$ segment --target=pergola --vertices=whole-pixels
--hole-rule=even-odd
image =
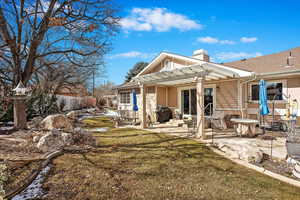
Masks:
[[[251,72],[230,68],[222,65],[211,63],[205,63],[201,64],[198,64],[175,69],[170,71],[162,71],[138,76],[132,79],[140,85],[142,102],[142,112],[141,127],[146,129],[146,97],[145,86],[150,85],[157,85],[155,84],[164,85],[173,85],[189,83],[196,83],[196,88],[197,92],[196,96],[197,108],[197,127],[196,136],[205,139],[204,124],[204,80],[208,81],[215,80],[219,80],[233,78],[238,78],[251,76],[253,74]]]

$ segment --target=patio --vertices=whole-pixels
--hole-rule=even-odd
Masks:
[[[253,138],[245,137],[238,137],[233,129],[220,130],[216,129],[204,129],[205,134],[207,138],[204,140],[196,137],[196,134],[193,134],[190,128],[179,126],[174,122],[170,122],[166,123],[155,124],[150,127],[143,129],[148,130],[152,132],[159,133],[163,133],[174,136],[185,137],[189,138],[209,144],[212,146],[219,147],[226,145],[229,146],[241,146],[242,149],[244,145],[252,148],[257,150],[255,151],[262,151],[265,155],[271,156],[271,140],[265,140],[258,136]],[[287,152],[285,144],[286,138],[279,132],[268,132],[267,130],[266,135],[276,137],[272,142],[272,159],[285,160],[287,157]],[[140,126],[134,126],[130,125],[124,127],[128,127],[140,129]],[[228,155],[231,156],[237,156],[235,155]]]

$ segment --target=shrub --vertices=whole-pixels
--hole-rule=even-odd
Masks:
[[[28,99],[26,103],[27,107],[27,114],[28,118],[32,118],[36,116],[40,116],[44,117],[48,115],[58,113],[59,111],[59,109],[57,103],[57,99],[55,95],[52,95],[44,92],[44,91],[37,89],[33,91],[31,95]]]
[[[5,122],[12,121],[13,119],[13,104],[12,100],[4,99],[0,99],[0,120],[1,122]]]

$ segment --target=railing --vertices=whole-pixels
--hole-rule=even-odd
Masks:
[[[204,108],[204,114],[207,108],[209,108],[209,113],[208,117],[210,126],[212,131],[212,139],[211,143],[213,144],[214,134],[213,135],[214,131],[213,133],[212,118],[212,116],[213,112],[212,114],[213,103],[211,103],[207,104]]]
[[[204,108],[204,114],[207,109],[209,106],[209,115],[207,115],[211,117],[212,115],[212,113],[213,103],[211,103],[207,104]]]

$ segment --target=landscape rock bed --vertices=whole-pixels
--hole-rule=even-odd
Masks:
[[[289,163],[287,161],[283,160],[274,160],[266,159],[262,161],[264,162],[258,163],[251,163],[257,166],[262,167],[265,169],[278,174],[294,179],[299,181],[299,179],[294,176],[293,173],[292,174],[295,164]]]

